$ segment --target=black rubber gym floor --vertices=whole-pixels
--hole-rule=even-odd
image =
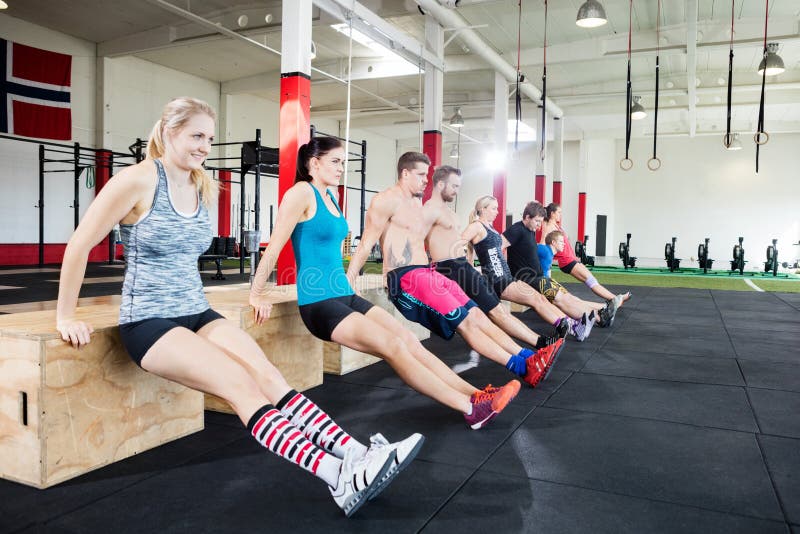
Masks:
[[[407,388],[383,362],[342,377],[325,375],[325,384],[306,393],[362,441],[378,430],[392,441],[420,431],[427,439],[419,457],[378,499],[364,506],[352,519],[345,519],[320,481],[259,448],[235,417],[206,412],[206,430],[44,491],[0,480],[0,531],[64,533],[103,532],[484,532],[605,533],[698,532],[707,533],[768,532],[800,534],[800,294],[637,288],[633,299],[620,311],[612,329],[595,329],[586,343],[569,342],[549,380],[534,390],[524,386],[519,396],[487,429],[470,431],[460,416]],[[501,384],[511,377],[501,366],[482,359],[477,366],[461,372],[474,385]],[[469,363],[469,350],[461,339],[446,342],[435,338],[424,343],[451,366]],[[536,329],[544,326],[530,311],[520,316]],[[590,294],[583,286],[571,284],[568,288],[584,298]]]

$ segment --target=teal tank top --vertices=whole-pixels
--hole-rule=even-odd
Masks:
[[[316,201],[316,212],[311,219],[297,223],[291,236],[297,267],[297,283],[298,305],[310,304],[331,298],[352,295],[353,291],[344,272],[341,245],[348,232],[347,222],[332,194],[327,191],[337,208],[338,216],[333,215],[326,206],[317,188],[309,184],[314,192]]]

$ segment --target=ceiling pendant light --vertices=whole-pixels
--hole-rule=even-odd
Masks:
[[[636,120],[644,119],[647,115],[645,110],[640,102],[641,96],[633,96],[633,103],[631,107],[631,119]]]
[[[767,56],[761,60],[758,69],[758,74],[763,76],[765,67],[766,65],[766,75],[771,76],[783,73],[785,69],[784,63],[781,57],[777,54],[779,43],[775,42],[772,42],[767,44]]]
[[[576,20],[576,25],[585,28],[592,28],[601,26],[607,23],[606,13],[603,7],[598,0],[586,0],[580,8],[579,8]]]
[[[449,157],[455,159],[459,158],[459,149],[457,144],[453,144],[453,145],[450,152]]]
[[[456,128],[462,128],[464,125],[464,121],[463,117],[461,113],[461,108],[456,106],[455,111],[449,122],[450,126]]]

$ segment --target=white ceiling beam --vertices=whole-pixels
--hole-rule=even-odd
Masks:
[[[465,19],[454,10],[446,8],[436,0],[415,0],[418,5],[428,14],[433,16],[442,26],[455,30],[461,30],[458,37],[472,52],[480,56],[485,63],[484,69],[488,68],[500,73],[511,83],[516,83],[517,77],[517,71],[508,61],[497,53],[478,33],[473,30]],[[525,82],[520,84],[520,89],[523,94],[540,105],[543,100],[541,90],[534,85],[526,78]],[[546,110],[553,116],[561,117],[564,113],[552,99],[548,99],[545,103]]]
[[[425,49],[424,45],[417,40],[388,22],[355,0],[313,0],[314,4],[335,18],[345,23],[352,21],[353,27],[414,64],[419,64],[419,60],[426,62],[438,70],[443,71],[444,67],[442,62],[436,55]]]
[[[688,127],[690,137],[694,137],[696,130],[696,84],[697,62],[697,26],[698,4],[697,0],[687,0],[686,7],[687,29],[687,79],[688,101]]]
[[[210,29],[207,25],[200,25],[196,23],[185,23],[158,27],[98,43],[98,56],[109,57],[117,57],[182,45],[203,43],[225,39],[218,31]],[[262,35],[266,32],[280,31],[281,17],[280,10],[276,10],[271,23],[265,24],[263,18],[263,8],[256,9],[238,9],[229,13],[215,16],[204,19],[227,28],[237,28],[235,32],[244,36]],[[237,19],[244,14],[250,20],[260,22],[238,29]]]
[[[547,55],[549,64],[553,65],[615,60],[627,55],[627,35],[617,37],[585,39],[568,43],[548,45]],[[750,23],[737,23],[734,51],[744,48],[762,49],[763,43],[763,21]],[[660,57],[687,54],[686,36],[688,31],[687,23],[661,30],[661,35],[669,41],[660,48]],[[706,52],[713,50],[727,50],[730,44],[729,37],[725,32],[718,29],[719,25],[706,25],[705,33],[701,42],[695,42],[698,50]],[[797,22],[790,20],[781,20],[770,23],[770,40],[782,43],[800,42]],[[465,54],[446,56],[446,72],[458,72],[485,68],[484,63],[474,55]],[[636,32],[636,41],[650,44],[631,49],[632,55],[655,56],[658,51],[655,31]],[[542,47],[522,49],[521,54],[523,67],[541,66],[543,54]],[[515,57],[516,50],[503,52],[503,57]]]

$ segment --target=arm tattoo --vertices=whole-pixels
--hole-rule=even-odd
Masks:
[[[390,264],[390,268],[394,269],[394,268],[406,266],[411,264],[412,256],[412,251],[410,241],[407,240],[403,250],[402,257],[396,257],[390,246],[389,251],[388,257]]]

